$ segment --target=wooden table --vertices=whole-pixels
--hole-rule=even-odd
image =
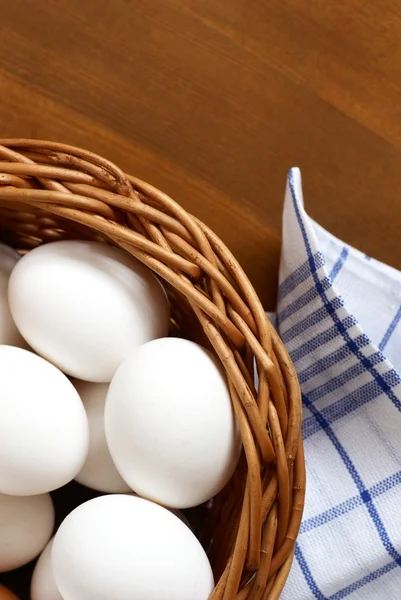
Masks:
[[[77,0],[0,0],[0,100],[1,136],[47,138],[79,145],[103,154],[127,170],[162,188],[210,225],[228,243],[243,264],[268,308],[274,305],[280,245],[281,213],[286,172],[291,165],[299,165],[303,171],[307,209],[321,224],[350,243],[396,267],[401,267],[401,245],[398,238],[401,226],[401,43],[401,5],[396,0],[331,2],[321,0]]]

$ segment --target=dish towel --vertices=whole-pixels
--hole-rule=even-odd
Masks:
[[[337,239],[318,225],[306,214],[303,203],[300,171],[292,168],[288,177],[283,220],[283,241],[276,325],[296,367],[303,395],[303,426],[307,471],[306,505],[292,571],[282,595],[283,600],[341,600],[399,600],[401,596],[401,376],[401,273],[367,256]]]

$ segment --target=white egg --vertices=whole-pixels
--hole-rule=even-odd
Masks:
[[[39,555],[48,541],[52,533],[54,525],[54,509],[50,494],[45,494],[28,497],[15,496],[0,494],[0,572],[13,570],[26,564]]]
[[[112,458],[123,478],[139,495],[164,505],[176,508],[186,508],[201,504],[219,492],[229,480],[237,464],[241,447],[239,434],[224,373],[210,353],[196,343],[176,338],[166,338],[153,341],[144,345],[119,368],[109,388],[105,411],[105,425],[106,437]]]
[[[67,377],[53,365],[42,358],[26,350],[9,346],[0,346],[0,493],[16,495],[33,495],[48,492],[62,486],[72,480],[80,470],[87,456],[89,441],[89,430],[85,410],[77,392]]]
[[[163,507],[165,508],[178,518],[188,527],[192,530],[192,527],[190,523],[185,515],[181,510],[169,507]],[[131,491],[130,490],[129,495],[132,495],[136,497],[140,497],[135,492]]]
[[[78,507],[64,520],[55,536],[52,553],[52,564],[55,580],[64,600],[134,600],[208,600],[214,586],[211,568],[205,552],[192,532],[172,513],[160,506],[132,495],[109,495],[94,499]]]
[[[19,259],[19,255],[9,246],[0,243],[0,344],[5,344],[14,346],[25,347],[26,343],[19,332],[15,324],[9,308],[8,299],[8,284],[10,275],[14,267]]]
[[[69,375],[84,380],[98,382],[109,382],[120,364],[140,345],[152,339],[167,335],[169,323],[169,306],[165,292],[151,271],[123,250],[108,245],[85,241],[59,241],[36,248],[22,258],[12,273],[9,283],[9,298],[10,310],[21,333],[33,349]]]
[[[30,593],[31,600],[63,600],[55,582],[51,562],[51,554],[54,538],[49,542],[39,558],[34,570],[31,582]]]
[[[73,383],[82,400],[88,417],[90,437],[88,455],[84,465],[81,470],[75,478],[77,482],[96,490],[109,493],[122,493],[132,491],[119,474],[112,460],[106,441],[104,429],[104,408],[109,384],[101,383],[86,382],[79,380],[73,380]]]

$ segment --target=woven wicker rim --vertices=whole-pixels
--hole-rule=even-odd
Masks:
[[[218,581],[211,600],[270,600],[279,598],[289,573],[304,506],[305,488],[305,470],[301,431],[301,395],[293,365],[280,339],[266,317],[257,295],[241,267],[221,240],[204,224],[165,194],[147,183],[125,173],[105,159],[85,150],[53,142],[19,139],[2,139],[0,143],[0,237],[23,253],[41,243],[68,238],[91,238],[114,244],[126,250],[152,269],[165,282],[172,304],[173,323],[179,330],[188,310],[196,319],[226,371],[233,405],[239,425],[244,447],[243,457],[230,483],[207,507],[196,509],[194,518],[200,523],[199,537],[208,551]],[[254,384],[255,364],[259,382],[257,391]]]

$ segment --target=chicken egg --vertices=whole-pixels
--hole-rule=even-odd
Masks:
[[[9,346],[0,346],[0,493],[15,495],[34,495],[51,491],[64,485],[73,479],[80,470],[87,456],[89,440],[88,422],[83,405],[74,387],[67,377],[53,365],[42,358],[26,350]]]
[[[169,324],[169,304],[164,290],[150,270],[126,252],[114,246],[88,241],[58,241],[35,248],[20,260],[14,269],[9,281],[9,306],[16,324],[23,336],[34,350],[69,375],[82,380],[97,382],[109,382],[120,364],[140,345],[152,339],[167,335]]]
[[[55,535],[52,552],[52,566],[56,584],[64,600],[131,600],[135,598],[142,600],[208,600],[214,586],[212,571],[207,557],[199,542],[187,526],[169,511],[158,505],[133,495],[110,495],[97,498],[81,505],[68,515]]]
[[[51,562],[51,555],[54,537],[52,538],[47,545],[40,556],[35,566],[31,582],[30,592],[31,594],[31,600],[63,600],[55,582]]]
[[[0,494],[0,573],[16,569],[28,563],[40,553],[49,540],[53,530],[55,517],[53,504],[49,494],[45,494],[27,497],[23,496],[13,496]]]
[[[10,247],[4,244],[0,243],[0,344],[4,344],[22,347],[26,347],[26,342],[24,341],[15,324],[9,308],[8,297],[8,285],[10,275],[14,267],[19,260],[19,255]]]
[[[88,419],[89,427],[89,450],[85,463],[75,479],[79,483],[93,489],[104,492],[111,493],[124,493],[132,491],[119,474],[113,462],[109,452],[105,436],[104,427],[104,408],[109,384],[101,383],[86,382],[79,380],[73,380],[73,384],[80,396],[85,408]]]
[[[239,431],[232,407],[228,387],[223,370],[211,354],[201,346],[186,340],[175,338],[165,338],[148,342],[121,365],[111,383],[107,396],[105,412],[105,427],[107,443],[115,465],[125,481],[141,496],[171,508],[188,508],[203,503],[218,493],[228,482],[238,462],[241,446]]]

